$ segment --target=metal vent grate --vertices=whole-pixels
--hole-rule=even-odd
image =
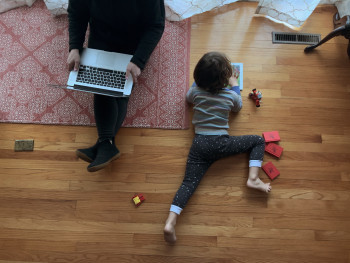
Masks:
[[[300,33],[296,33],[276,32],[272,32],[272,41],[273,43],[286,44],[316,44],[320,42],[321,36],[320,34]]]

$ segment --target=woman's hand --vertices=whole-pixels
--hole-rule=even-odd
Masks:
[[[80,57],[79,50],[77,49],[72,49],[69,54],[68,56],[67,63],[69,72],[70,71],[75,70],[73,71],[78,71],[80,63]]]
[[[128,79],[130,73],[132,75],[133,83],[135,84],[137,83],[137,79],[141,73],[141,71],[139,67],[135,64],[131,62],[130,61],[127,67],[126,74],[126,79]]]

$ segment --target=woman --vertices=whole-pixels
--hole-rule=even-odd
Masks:
[[[68,10],[69,26],[69,47],[70,51],[68,57],[67,62],[69,70],[79,70],[80,56],[79,54],[83,47],[88,24],[90,28],[88,47],[102,50],[129,54],[134,55],[127,67],[126,72],[127,78],[131,75],[135,84],[137,83],[137,79],[148,60],[151,54],[161,38],[164,30],[165,22],[164,0],[149,0],[145,1],[135,0],[130,0],[126,1],[120,0],[69,0]],[[98,135],[98,139],[95,145],[89,148],[83,149],[78,149],[76,153],[78,157],[90,163],[87,169],[91,172],[98,171],[120,156],[120,152],[115,145],[115,136],[122,124],[126,115],[128,102],[129,98],[122,97],[118,98],[99,95],[94,95],[94,111]]]

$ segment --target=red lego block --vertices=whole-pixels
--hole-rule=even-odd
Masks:
[[[132,198],[133,203],[134,201],[135,206],[137,206],[141,205],[141,203],[145,201],[145,199],[143,195],[141,194],[136,194],[138,195],[134,195]]]
[[[275,179],[279,174],[280,176],[280,172],[277,169],[272,163],[273,162],[270,162],[266,163],[266,164],[262,166],[262,168],[267,175],[271,180]]]
[[[272,131],[270,132],[263,132],[263,136],[265,140],[265,142],[269,142],[280,141],[280,137],[278,131]]]
[[[272,142],[271,142],[267,144],[265,148],[265,151],[279,158],[280,158],[281,155],[283,151],[283,148],[280,146]]]

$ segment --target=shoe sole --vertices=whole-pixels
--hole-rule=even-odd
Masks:
[[[92,167],[86,169],[90,172],[95,172],[104,168],[113,161],[119,158],[121,154],[122,153],[119,153],[117,154],[106,162],[102,164]]]
[[[85,154],[81,152],[78,150],[76,150],[76,156],[81,159],[89,163],[93,162],[93,160]]]

